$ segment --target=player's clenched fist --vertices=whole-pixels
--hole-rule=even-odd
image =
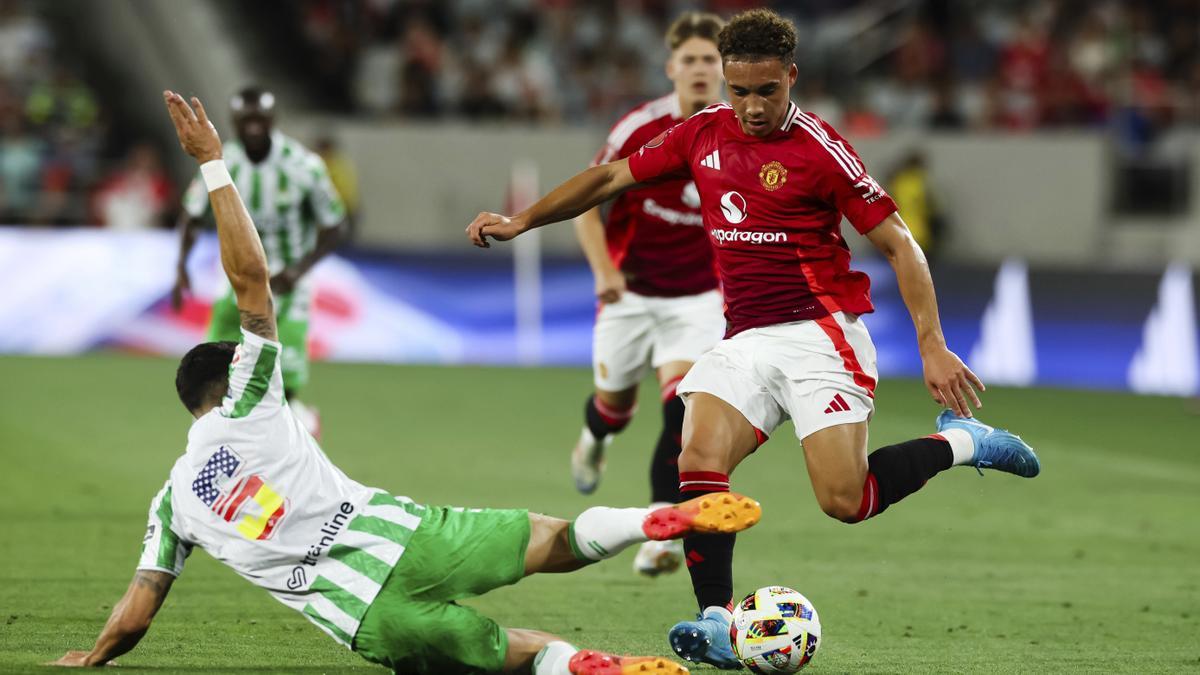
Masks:
[[[207,116],[204,108],[198,98],[191,97],[191,106],[177,93],[166,89],[163,94],[167,108],[177,133],[181,146],[186,153],[202,163],[221,158],[221,142],[215,128]]]
[[[528,229],[525,225],[524,221],[515,217],[511,218],[498,214],[485,212],[479,214],[466,229],[467,236],[475,246],[486,248],[490,246],[488,241],[489,237],[498,241],[508,241]]]

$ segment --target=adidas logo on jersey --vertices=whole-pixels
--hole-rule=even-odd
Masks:
[[[716,170],[721,170],[719,150],[715,150],[704,157],[700,163],[701,166],[707,167]]]

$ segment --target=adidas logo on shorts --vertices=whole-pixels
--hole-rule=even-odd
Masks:
[[[840,394],[836,394],[834,398],[830,402],[828,406],[824,411],[825,414],[830,414],[836,412],[845,412],[850,410],[850,406],[846,402]]]

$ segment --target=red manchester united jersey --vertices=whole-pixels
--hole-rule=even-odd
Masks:
[[[814,115],[800,110],[793,102],[781,127],[762,139],[744,133],[730,104],[714,104],[656,137],[628,158],[631,173],[640,182],[689,172],[698,187],[705,228],[713,246],[725,298],[730,336],[755,327],[823,317],[839,310],[859,314],[872,311],[867,275],[849,270],[850,252],[839,228],[843,214],[860,234],[865,234],[896,210],[895,203],[866,171],[858,155],[835,130]]]
[[[703,228],[699,198],[692,180],[675,178],[625,192],[614,200],[606,222],[606,237],[610,256],[615,266],[625,274],[629,291],[648,296],[671,297],[702,293],[718,287],[712,251]],[[631,111],[611,129],[605,145],[593,161],[593,165],[628,157],[651,139],[680,122],[681,116],[677,97],[672,94],[643,104]]]

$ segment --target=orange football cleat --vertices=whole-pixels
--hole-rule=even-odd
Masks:
[[[758,502],[746,496],[730,492],[703,495],[675,505],[660,508],[650,513],[643,523],[643,531],[649,539],[658,541],[680,538],[695,534],[727,534],[739,532],[753,526],[761,519],[762,509]]]
[[[584,650],[575,654],[569,661],[568,668],[573,675],[688,675],[688,669],[668,659],[656,657],[643,657],[617,656],[589,650]]]

